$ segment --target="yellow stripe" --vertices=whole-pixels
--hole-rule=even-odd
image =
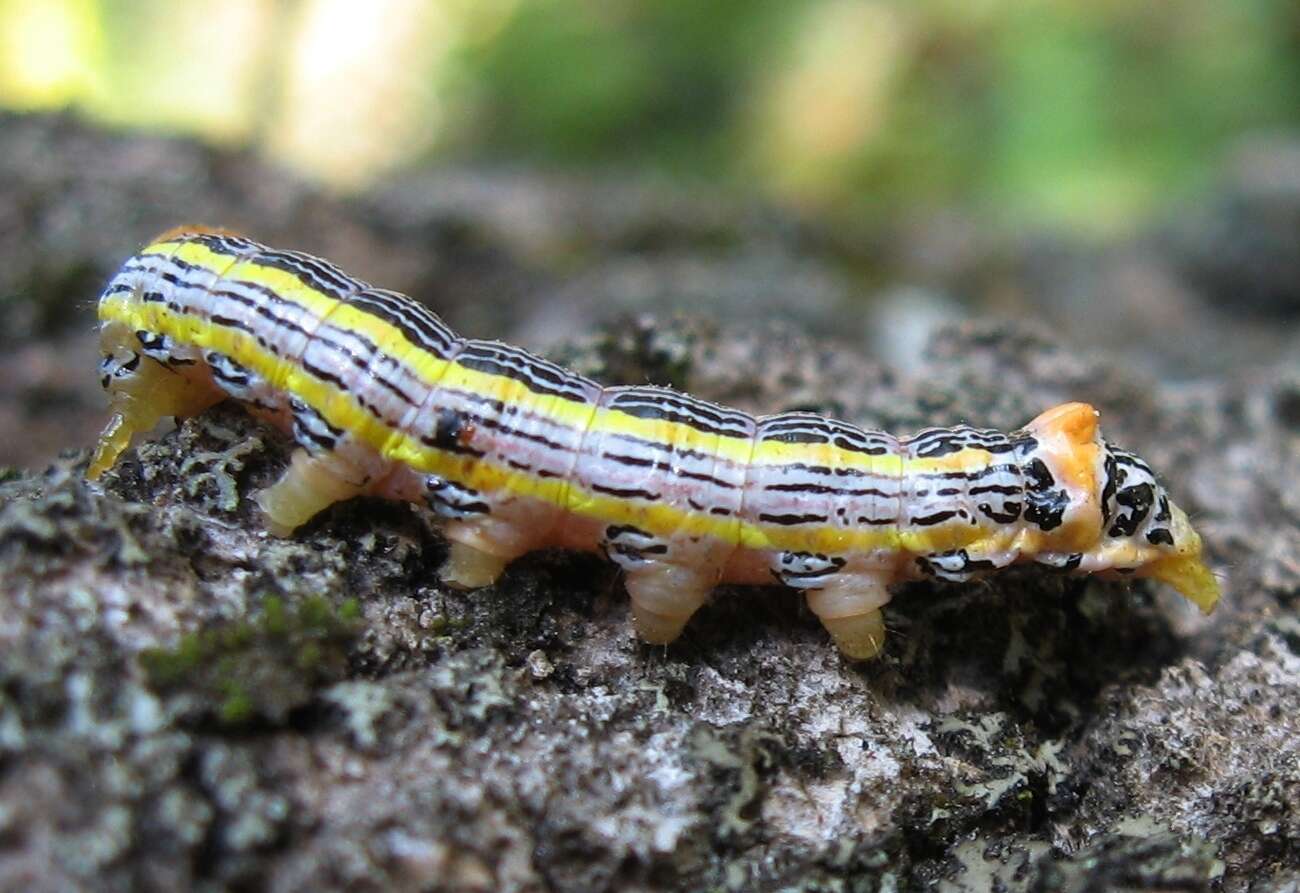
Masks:
[[[985,467],[993,458],[986,450],[968,449],[939,458],[906,460],[896,455],[871,456],[825,444],[790,444],[772,440],[755,445],[751,439],[703,432],[687,424],[658,419],[645,419],[613,409],[600,408],[593,417],[590,404],[558,398],[546,409],[546,417],[569,428],[632,436],[647,441],[674,445],[716,455],[735,464],[786,464],[794,461],[897,477],[907,473],[970,471]],[[261,285],[297,303],[321,319],[330,314],[329,324],[362,335],[391,352],[398,343],[411,347],[404,360],[431,389],[441,383],[510,403],[521,403],[534,396],[524,383],[510,378],[470,369],[440,358],[407,341],[400,330],[381,319],[309,287],[291,273],[245,260],[231,266],[229,255],[215,252],[198,242],[183,242],[175,257],[215,272],[221,268],[225,277]],[[177,243],[159,243],[145,248],[145,254],[162,253]]]
[[[755,523],[586,491],[564,479],[536,477],[487,460],[454,455],[424,446],[419,440],[381,422],[361,407],[349,393],[312,376],[296,364],[271,354],[244,332],[212,324],[194,315],[177,313],[158,303],[144,304],[115,297],[102,302],[99,316],[172,336],[185,343],[225,354],[306,402],[332,424],[347,431],[386,458],[485,492],[507,491],[536,498],[569,511],[616,523],[633,524],[658,536],[704,535],[749,548],[837,553],[901,548],[918,553],[944,551],[973,543],[994,529],[958,522],[927,529],[810,527]],[[737,463],[778,465],[796,461],[896,477],[927,472],[972,471],[986,466],[993,458],[986,450],[966,449],[938,458],[906,460],[896,455],[871,456],[821,444],[754,443],[751,439],[705,433],[683,423],[639,417],[557,397],[538,413],[575,430],[598,434],[624,434],[651,442],[689,448]],[[307,286],[290,273],[212,251],[198,242],[152,244],[144,254],[169,254],[230,278],[262,285],[333,325],[364,335],[391,353],[397,345],[409,348],[403,360],[430,386],[454,387],[507,403],[534,402],[537,395],[515,379],[474,370],[442,359],[408,342],[397,327]]]

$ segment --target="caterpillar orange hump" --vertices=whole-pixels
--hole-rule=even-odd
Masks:
[[[94,479],[111,467],[136,434],[150,430],[162,416],[190,416],[228,398],[292,436],[298,446],[282,479],[256,496],[269,531],[285,537],[332,503],[363,493],[420,503],[436,513],[452,546],[441,576],[449,584],[470,588],[491,584],[513,558],[548,545],[600,551],[623,570],[637,632],[648,642],[670,643],[720,582],[781,583],[800,591],[845,655],[872,658],[884,644],[883,608],[895,582],[928,577],[963,581],[1027,561],[1074,574],[1126,574],[1163,580],[1208,613],[1220,597],[1197,534],[1144,461],[1101,437],[1094,408],[1074,402],[1050,409],[1014,433],[958,425],[896,436],[799,411],[758,417],[659,387],[606,387],[500,342],[459,338],[425,307],[405,296],[368,285],[311,255],[270,248],[226,232],[185,229],[166,233],[124,264],[100,297],[102,378],[112,411],[87,474]]]

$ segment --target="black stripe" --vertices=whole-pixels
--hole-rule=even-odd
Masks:
[[[249,334],[253,334],[253,329],[241,320],[223,316],[214,313],[209,317],[209,321],[214,324],[227,328],[235,329]]]
[[[692,414],[651,403],[630,403],[610,404],[606,407],[634,417],[650,420],[660,420],[682,424],[702,433],[724,436],[748,436],[748,432],[738,432],[733,429],[710,423]]]
[[[368,289],[351,296],[347,303],[381,320],[397,329],[409,342],[426,348],[443,359],[449,358],[460,342],[459,338],[432,313],[404,295]]]
[[[589,488],[593,491],[622,498],[638,498],[656,502],[661,499],[661,494],[656,493],[642,489],[632,488],[618,488],[610,487],[596,483],[591,483]]]
[[[464,455],[476,458],[483,458],[487,452],[458,442],[449,442],[436,436],[420,435],[420,442],[426,446],[442,451],[458,455]]]
[[[869,445],[864,442],[857,443],[851,442],[851,438],[844,435],[839,435],[832,438],[832,445],[843,450],[872,456],[883,455],[890,453],[889,449],[885,444]]]
[[[810,523],[824,523],[828,520],[826,516],[812,513],[806,514],[776,514],[760,513],[759,521],[786,526]]]
[[[502,432],[503,434],[542,445],[550,449],[563,452],[572,452],[573,448],[567,445],[551,439],[537,433],[524,430],[510,425],[497,418],[478,416],[471,413],[464,413],[470,424]]]
[[[828,443],[830,439],[828,435],[804,429],[798,430],[792,429],[773,433],[761,432],[758,438],[761,442],[776,442],[794,444],[805,444],[814,443],[821,444]]]
[[[978,503],[977,509],[997,523],[1007,524],[1015,522],[1019,519],[1022,507],[1020,502],[1008,502],[1003,505],[1006,511],[1002,512],[995,511],[989,503]]]
[[[621,441],[668,452],[672,455],[695,459],[718,459],[714,455],[698,450],[673,444],[668,444],[618,432],[600,432],[605,436],[603,441],[614,440]]]
[[[755,421],[745,414],[701,401],[678,392],[651,386],[606,389],[607,398],[602,405],[635,417],[653,420],[663,420],[685,424],[705,433],[734,437],[752,437]]]
[[[329,262],[300,252],[266,249],[246,259],[249,264],[261,267],[275,269],[291,274],[306,287],[342,301],[348,296],[364,288],[365,284],[349,276]]]
[[[210,291],[211,297],[226,299],[249,309],[279,327],[284,327],[310,338],[311,334],[299,324],[274,313],[270,307],[244,295],[224,289]],[[311,311],[301,305],[287,301],[271,290],[249,283],[239,283],[264,295],[276,306],[292,306],[315,318]]]
[[[944,510],[930,515],[911,518],[908,523],[921,526],[930,526],[938,524],[948,520],[956,516],[958,512],[951,510]]]
[[[989,485],[970,487],[967,492],[972,496],[988,493],[996,493],[1001,495],[1016,496],[1020,495],[1024,491],[1022,487],[1007,485]]]
[[[269,251],[266,247],[249,239],[237,236],[212,233],[194,233],[176,241],[189,241],[199,243],[214,253],[236,257],[245,257],[261,251]]]
[[[455,358],[454,363],[468,369],[507,378],[524,384],[529,390],[542,395],[557,397],[572,401],[587,403],[586,395],[566,381],[539,366],[533,357],[521,361],[524,365],[518,367],[492,357],[472,353],[474,343],[470,342]],[[560,385],[554,385],[558,378]]]
[[[766,491],[801,493],[824,495],[867,496],[886,498],[895,498],[900,494],[887,492],[876,488],[848,488],[834,487],[817,484],[786,483],[766,485],[762,488]]]
[[[681,468],[667,461],[635,457],[623,454],[606,452],[598,455],[602,459],[608,459],[622,465],[631,467],[650,468],[657,471],[665,471],[688,479],[706,482],[721,489],[738,489],[739,485],[735,483],[715,477],[709,474]]]
[[[962,479],[973,482],[999,472],[1013,470],[1017,466],[1008,463],[989,465],[974,471],[929,472],[910,475],[908,477],[920,480],[955,480]]]

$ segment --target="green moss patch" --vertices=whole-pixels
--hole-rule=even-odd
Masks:
[[[198,721],[213,721],[222,726],[242,726],[261,723],[283,725],[291,712],[308,704],[318,690],[345,677],[349,651],[359,631],[360,606],[352,599],[337,607],[322,597],[309,597],[289,606],[279,597],[269,597],[257,615],[247,620],[224,623],[186,635],[174,649],[146,649],[139,659],[152,685],[162,693],[181,698],[181,712]]]

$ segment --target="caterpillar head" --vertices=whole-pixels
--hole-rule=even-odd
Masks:
[[[1071,403],[1049,409],[1026,426],[1021,438],[1020,466],[1025,482],[1024,524],[1032,532],[1036,561],[1086,573],[1112,573],[1152,578],[1170,585],[1208,614],[1215,607],[1220,595],[1217,581],[1203,560],[1201,538],[1143,459],[1104,440],[1097,427],[1097,411],[1087,404]]]

